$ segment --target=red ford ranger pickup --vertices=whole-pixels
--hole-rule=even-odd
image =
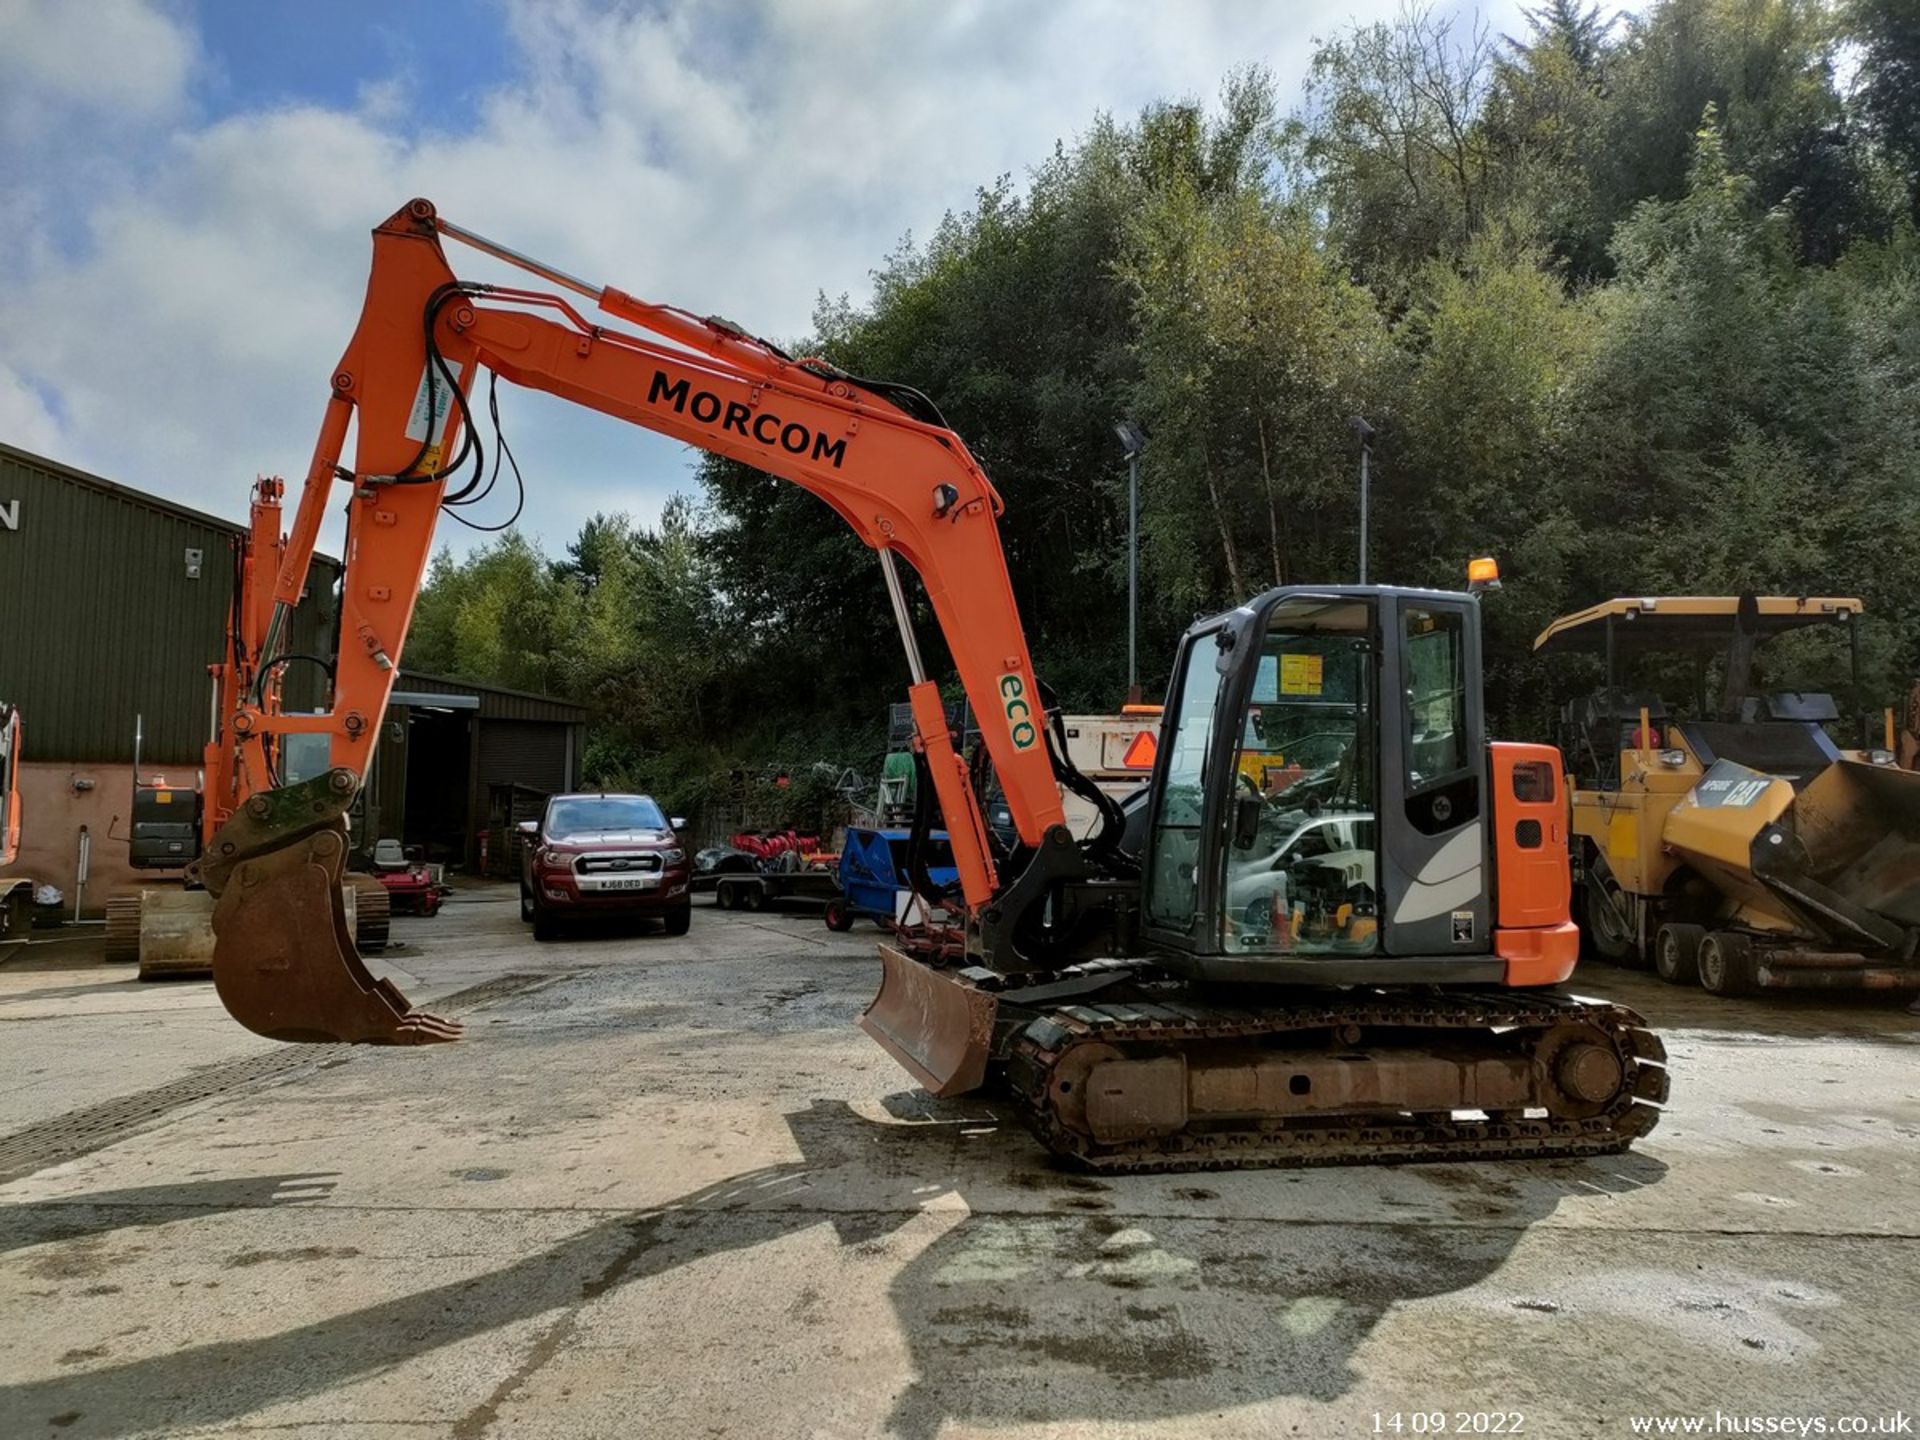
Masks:
[[[669,935],[687,934],[691,916],[690,859],[675,830],[686,821],[669,820],[652,798],[641,794],[563,794],[551,797],[541,820],[522,822],[521,917],[531,922],[536,940],[555,940],[566,920],[596,917],[658,918]]]

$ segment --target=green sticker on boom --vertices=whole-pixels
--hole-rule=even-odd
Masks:
[[[1032,718],[1032,707],[1026,696],[1024,683],[1018,675],[1009,672],[1002,675],[999,682],[1003,708],[1015,749],[1019,751],[1030,749],[1038,742],[1039,734]]]

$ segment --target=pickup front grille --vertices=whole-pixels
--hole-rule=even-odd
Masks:
[[[628,854],[598,854],[582,856],[575,863],[575,873],[586,875],[646,874],[659,872],[663,868],[660,854],[651,852]]]

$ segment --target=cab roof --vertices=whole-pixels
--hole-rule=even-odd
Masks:
[[[1736,596],[1619,597],[1555,620],[1534,640],[1535,653],[1603,652],[1610,620],[1617,652],[1683,651],[1712,652],[1725,648],[1742,616],[1743,603],[1752,606],[1745,618],[1762,640],[1808,626],[1846,623],[1865,610],[1861,600],[1850,597]]]

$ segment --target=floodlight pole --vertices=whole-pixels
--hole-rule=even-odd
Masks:
[[[1136,450],[1128,455],[1129,477],[1128,603],[1129,628],[1128,655],[1128,703],[1137,703],[1140,695],[1137,664],[1138,554],[1138,508],[1139,504],[1138,475],[1139,454]]]
[[[1127,568],[1128,578],[1128,680],[1127,703],[1137,704],[1141,699],[1137,663],[1139,459],[1147,440],[1145,429],[1132,419],[1123,418],[1115,422],[1113,429],[1123,447],[1129,470],[1128,542]]]
[[[1370,472],[1370,442],[1375,430],[1363,417],[1356,415],[1349,418],[1349,425],[1360,440],[1360,470],[1358,559],[1358,584],[1365,586],[1368,582]]]

